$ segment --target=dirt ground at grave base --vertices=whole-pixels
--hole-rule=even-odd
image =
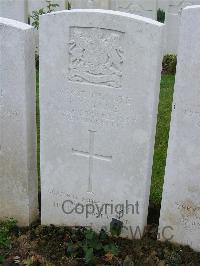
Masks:
[[[157,225],[155,224],[148,226],[144,237],[140,240],[129,240],[115,237],[111,237],[105,241],[107,241],[118,247],[118,255],[113,255],[109,252],[106,254],[99,253],[95,254],[95,259],[92,264],[86,264],[83,254],[80,253],[75,257],[68,255],[68,247],[73,238],[74,245],[79,242],[81,237],[80,230],[65,227],[45,226],[41,226],[39,222],[28,228],[19,228],[15,226],[11,233],[11,244],[9,248],[4,249],[0,249],[0,257],[4,255],[4,262],[0,265],[26,265],[35,266],[39,265],[43,266],[70,265],[74,266],[77,265],[107,265],[134,266],[138,265],[161,266],[169,265],[170,266],[186,265],[195,266],[200,266],[200,253],[194,252],[193,250],[186,246],[175,245],[167,242],[161,242],[157,241]],[[148,220],[148,224],[154,222],[159,214],[159,212],[152,208],[151,215]]]

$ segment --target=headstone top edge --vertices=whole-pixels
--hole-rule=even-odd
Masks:
[[[0,25],[5,25],[15,28],[23,30],[32,30],[33,28],[33,27],[25,23],[17,21],[17,20],[10,19],[2,17],[0,17]]]
[[[91,14],[102,14],[118,15],[118,16],[130,18],[135,20],[158,26],[163,28],[164,24],[154,20],[150,18],[148,18],[141,16],[129,13],[118,11],[109,10],[99,9],[73,9],[71,10],[64,10],[60,11],[52,12],[48,14],[41,15],[40,18],[41,19],[51,16],[53,16],[61,14],[72,14],[76,13]]]
[[[195,9],[200,9],[200,5],[193,5],[189,6],[186,6],[183,10],[183,12],[188,11]]]

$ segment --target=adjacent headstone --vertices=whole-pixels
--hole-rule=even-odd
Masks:
[[[74,9],[109,9],[109,1],[111,0],[71,0],[71,8]]]
[[[146,17],[151,18],[156,20],[157,16],[157,0],[110,0],[111,2],[111,9],[114,10],[130,13],[135,14]]]
[[[28,13],[27,0],[0,0],[0,17],[3,17],[27,23],[28,21]]]
[[[33,11],[36,11],[40,9],[44,9],[45,12],[47,12],[48,10],[49,1],[48,3],[46,0],[28,0],[28,15],[30,18],[30,25],[32,25],[33,21],[32,17],[31,16],[33,15]],[[59,6],[53,7],[50,8],[54,11],[56,11],[64,10],[68,7],[67,2],[66,0],[54,0],[49,3],[53,4],[57,4]],[[34,33],[35,35],[36,51],[37,55],[39,52],[39,33],[37,29],[36,28]]]
[[[169,3],[168,4],[169,0],[157,0],[157,9],[160,9],[164,11],[165,13],[167,11]]]
[[[38,213],[37,209],[38,205],[36,156],[36,133],[35,110],[35,70],[34,47],[34,42],[33,29],[28,25],[15,21],[3,18],[0,18],[0,178],[1,182],[0,189],[0,219],[4,219],[9,216],[16,219],[20,225],[24,226],[28,225],[36,218]]]
[[[165,54],[177,54],[177,52],[179,41],[179,33],[181,16],[183,8],[193,5],[200,4],[200,0],[169,0],[168,10],[167,10],[165,18],[166,29],[165,48]]]
[[[200,77],[199,73],[200,65],[200,6],[187,7],[183,12],[182,17],[180,39],[180,44],[178,52],[178,62],[173,109],[166,169],[160,221],[160,230],[159,238],[163,240],[167,239],[177,243],[190,245],[193,248],[200,251],[200,186],[199,182],[200,174],[200,119]]]
[[[28,0],[28,10],[29,16],[33,14],[31,13],[36,10],[44,8],[45,9],[47,8],[48,4],[49,3],[45,0]],[[52,0],[51,3],[52,4],[57,4],[58,6],[54,8],[52,8],[56,11],[62,10],[66,9],[67,5],[67,1],[65,0]]]
[[[72,10],[42,16],[40,22],[40,54],[41,124],[41,158],[42,224],[91,226],[96,230],[100,230],[102,226],[109,226],[112,218],[122,221],[124,226],[122,235],[131,237],[140,230],[142,234],[147,218],[151,173],[159,91],[162,49],[161,44],[163,25],[149,19],[119,12],[98,10]]]

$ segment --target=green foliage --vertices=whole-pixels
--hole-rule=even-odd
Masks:
[[[152,172],[152,176],[151,193],[150,200],[153,205],[159,205],[161,201],[162,197],[163,182],[164,178],[166,160],[168,143],[169,132],[171,116],[172,105],[173,95],[173,90],[175,78],[173,75],[162,75],[161,84],[160,95],[160,99],[158,111],[157,124],[155,144],[154,151],[154,159]]]
[[[46,3],[47,1],[47,13],[51,13],[51,12],[55,11],[55,8],[60,6],[58,5],[60,4],[53,4],[52,5],[51,0],[47,0]]]
[[[3,222],[0,222],[0,248],[8,248],[10,245],[10,233],[12,229],[16,226],[16,221],[13,219],[8,220]],[[2,258],[4,257],[0,257],[0,260],[4,259]]]
[[[165,12],[163,10],[159,9],[157,11],[157,21],[161,22],[162,23],[166,22],[165,21]]]
[[[95,264],[96,258],[98,255],[103,256],[103,255],[108,256],[109,254],[109,258],[112,259],[113,257],[118,255],[118,248],[114,243],[110,242],[109,236],[107,234],[104,230],[101,230],[100,234],[98,234],[91,229],[79,229],[76,233],[71,236],[70,240],[67,244],[67,256],[79,258],[77,257],[84,257],[86,264]]]
[[[67,6],[68,5],[67,9],[70,10],[71,10],[71,4],[68,0]]]
[[[182,265],[182,261],[181,257],[179,253],[175,251],[174,251],[167,257],[167,261],[168,265],[173,266],[177,266]]]
[[[29,17],[33,19],[32,26],[37,29],[39,29],[39,16],[45,14],[44,8],[37,10],[32,12],[32,15]]]
[[[0,255],[0,264],[2,264],[4,262],[5,258],[4,256]]]
[[[43,8],[33,11],[31,16],[29,17],[33,19],[32,26],[37,29],[39,29],[39,16],[42,15],[50,13],[54,11],[56,7],[60,7],[59,6],[58,4],[54,4],[50,1],[52,0],[46,0],[47,5],[46,8],[47,9]]]
[[[105,253],[111,253],[116,256],[118,255],[118,250],[117,246],[112,243],[110,243],[106,245],[103,247]]]
[[[176,73],[177,58],[176,55],[165,55],[163,59],[162,70],[163,74],[170,74],[175,75]]]
[[[40,179],[40,114],[39,97],[39,69],[37,69],[36,74],[36,117],[37,133],[37,164],[38,176]],[[39,183],[39,192],[40,190],[40,181]]]

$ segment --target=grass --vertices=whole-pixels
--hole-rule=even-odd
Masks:
[[[37,163],[38,175],[40,179],[40,117],[39,100],[39,71],[37,71],[36,76],[36,115],[37,131]]]
[[[162,75],[161,85],[160,98],[158,117],[157,128],[156,139],[155,144],[154,159],[152,175],[152,182],[151,189],[150,202],[155,205],[159,205],[161,201],[162,195],[162,191],[164,175],[166,158],[168,141],[169,130],[170,124],[171,112],[173,93],[174,79],[174,75]],[[38,71],[37,74],[37,124],[38,132],[37,130],[38,142],[38,174],[40,178],[40,159],[39,161],[40,155],[40,128],[39,105],[39,82]]]
[[[0,221],[0,248],[7,247],[9,246],[10,242],[9,238],[10,232],[15,225],[16,225],[16,221],[12,219],[11,219],[4,221]]]
[[[156,135],[154,151],[154,159],[152,171],[152,181],[151,188],[150,201],[152,204],[159,205],[161,201],[162,197],[162,192],[164,177],[166,160],[168,143],[169,129],[170,128],[171,112],[173,96],[173,92],[174,82],[175,78],[174,75],[162,75],[160,91],[160,99],[158,112],[157,123]]]
[[[11,242],[10,239],[10,234],[11,230],[15,227],[16,223],[16,221],[12,219],[5,221],[0,221],[0,266],[3,263],[4,259],[4,253],[5,255],[7,250],[8,251],[10,247]]]

